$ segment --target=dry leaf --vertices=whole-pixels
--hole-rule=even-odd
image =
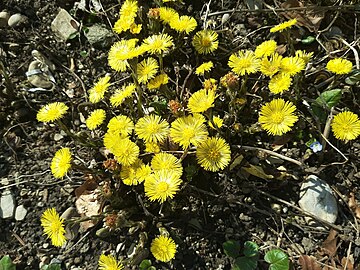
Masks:
[[[337,238],[337,231],[333,229],[331,229],[327,238],[323,243],[321,248],[323,253],[329,255],[327,256],[333,257],[336,255],[337,247],[336,248]]]
[[[79,214],[83,217],[91,217],[97,215],[101,212],[102,203],[99,199],[99,195],[98,195],[100,191],[95,189],[91,191],[87,190],[86,190],[79,196],[75,202],[76,208]],[[87,229],[92,227],[96,225],[98,221],[99,220],[93,219],[86,221],[80,223],[80,228],[81,226],[82,231],[86,231]]]
[[[325,13],[324,11],[315,11],[309,7],[308,9],[304,10],[300,10],[288,11],[281,14],[288,19],[292,19],[296,18],[297,19],[297,23],[298,25],[306,27],[310,32],[317,32],[320,26],[321,22],[324,17]],[[284,8],[288,8],[305,7],[303,3],[301,1],[295,0],[288,0],[282,4],[281,7]]]
[[[348,257],[343,257],[341,261],[341,264],[344,269],[345,270],[353,270],[354,268],[354,260],[353,255],[350,255],[348,259],[346,258]],[[346,265],[346,269],[345,267]]]
[[[274,177],[273,175],[269,175],[265,173],[262,167],[249,164],[249,167],[242,167],[241,169],[245,171],[250,174],[265,180],[269,179],[273,179]]]
[[[349,207],[354,213],[356,217],[360,219],[360,207],[357,203],[353,192],[351,192],[350,195],[348,203]]]
[[[321,269],[320,265],[316,262],[316,258],[315,258],[312,256],[305,255],[301,255],[299,258],[299,263],[301,266],[301,270],[321,270]]]

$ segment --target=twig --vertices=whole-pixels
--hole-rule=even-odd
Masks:
[[[257,147],[248,146],[238,145],[234,145],[231,147],[234,147],[240,149],[258,151],[262,151],[271,155],[293,163],[299,166],[304,166],[304,164],[303,163],[299,161],[283,155],[273,151]]]
[[[350,48],[353,52],[355,58],[356,68],[359,69],[360,69],[359,56],[359,55],[356,49],[350,44],[345,40],[342,38],[340,39],[342,43],[343,43]]]

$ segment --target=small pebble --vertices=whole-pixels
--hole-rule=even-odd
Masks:
[[[8,12],[4,11],[0,12],[0,27],[4,27],[8,25],[8,21],[10,17],[10,14]]]
[[[27,21],[27,17],[19,13],[17,13],[10,16],[10,18],[8,20],[8,25],[11,27],[16,27],[26,22]]]

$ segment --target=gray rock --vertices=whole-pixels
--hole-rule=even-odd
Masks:
[[[8,21],[8,25],[11,27],[16,27],[22,24],[27,22],[27,17],[19,13],[16,13],[9,17]]]
[[[65,232],[65,237],[70,240],[74,239],[77,235],[79,231],[79,225],[78,223],[75,223],[71,224],[66,224],[65,228],[66,234]],[[68,219],[70,219],[74,217],[79,217],[79,215],[75,207],[69,207],[69,208],[65,210],[61,216],[61,218]]]
[[[59,12],[51,24],[51,30],[55,33],[57,37],[64,41],[68,39],[77,32],[80,24],[64,9],[60,9]]]
[[[112,38],[115,36],[111,30],[107,29],[105,25],[99,24],[95,24],[93,25],[88,27],[86,33],[85,31],[85,35],[91,45],[100,47],[104,48],[109,47],[112,42]]]
[[[5,219],[6,218],[12,218],[14,214],[15,204],[15,200],[13,195],[11,191],[9,190],[5,190],[2,194],[0,200],[0,217]]]
[[[330,223],[335,223],[338,213],[337,202],[333,194],[330,186],[325,182],[316,176],[311,174],[302,185],[300,191],[300,197],[299,204],[302,209]],[[321,224],[310,218],[306,218],[307,222],[311,225],[313,225],[320,229],[325,229]]]
[[[37,60],[33,60],[30,64],[28,68],[27,76],[28,80],[33,86],[42,88],[47,89],[48,89],[52,88],[53,84],[53,83],[47,73],[43,72],[42,71],[43,63]]]
[[[4,27],[8,25],[8,21],[10,17],[10,14],[8,12],[4,11],[0,12],[0,27]]]
[[[24,219],[27,213],[27,212],[26,208],[22,205],[21,205],[17,206],[17,207],[15,211],[15,220],[20,221]]]

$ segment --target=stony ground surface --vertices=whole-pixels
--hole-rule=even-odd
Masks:
[[[109,30],[116,19],[119,6],[116,1],[101,1],[104,9],[91,14],[87,10],[96,8],[86,2],[86,10],[81,10],[73,1],[17,0],[3,0],[0,4],[0,10],[6,9],[10,15],[22,14],[12,19],[12,27],[0,25],[0,55],[14,87],[14,96],[0,97],[0,175],[1,179],[0,192],[5,203],[16,208],[16,214],[7,218],[0,218],[0,256],[9,255],[16,264],[18,269],[37,269],[55,258],[61,261],[64,269],[95,269],[99,255],[105,251],[115,251],[119,258],[127,258],[138,238],[134,235],[128,235],[125,231],[110,239],[98,239],[96,232],[100,225],[80,234],[63,249],[53,247],[43,235],[39,219],[44,209],[55,206],[60,213],[75,205],[75,191],[84,181],[83,175],[77,174],[63,180],[54,180],[49,169],[49,163],[59,144],[63,146],[72,146],[71,140],[55,126],[48,128],[35,120],[37,110],[46,103],[59,100],[68,100],[74,107],[84,101],[84,92],[91,87],[98,75],[111,71],[106,62],[109,45],[117,38],[105,31],[106,41],[92,45],[83,33],[65,42],[56,37],[50,26],[60,8],[64,8],[83,26],[89,27],[96,23]],[[335,145],[350,160],[342,164],[343,157],[331,147],[326,147],[326,152],[307,156],[305,144],[272,141],[266,134],[246,137],[234,143],[272,149],[275,144],[282,145],[281,154],[304,162],[305,166],[301,167],[285,160],[262,155],[252,150],[234,150],[234,159],[239,152],[245,157],[240,164],[219,174],[199,173],[196,181],[190,182],[178,196],[176,205],[163,210],[167,216],[153,219],[143,216],[151,230],[155,231],[157,222],[161,221],[177,235],[178,252],[171,264],[154,263],[158,269],[231,269],[231,260],[224,255],[222,243],[230,239],[238,240],[242,243],[249,240],[256,242],[261,247],[261,257],[268,249],[279,248],[288,254],[294,269],[301,269],[299,258],[303,255],[312,255],[325,266],[329,265],[341,270],[347,260],[348,269],[359,269],[360,247],[358,220],[348,203],[352,191],[359,200],[360,162],[360,141]],[[307,224],[303,212],[297,208],[301,183],[308,174],[316,174],[327,182],[335,193],[339,213],[336,222],[337,235],[329,237],[330,226],[323,230]],[[224,51],[250,47],[266,38],[265,31],[261,31],[263,26],[276,24],[285,18],[270,12],[233,13],[226,23],[222,13],[211,17],[224,40],[220,45]],[[34,58],[33,49],[43,54],[56,66],[52,72],[57,85],[48,91],[37,90],[29,83],[25,74]],[[318,29],[325,29],[331,25],[333,31],[342,30],[348,43],[359,38],[358,13],[343,12],[326,11]],[[281,180],[261,179],[239,168],[249,164],[265,168],[268,173],[280,166],[286,168],[287,176]],[[210,12],[224,11],[234,9],[249,9],[249,1],[208,1]],[[185,3],[182,11],[191,13],[199,22],[207,7],[200,1]],[[360,90],[346,105],[359,113]],[[343,44],[325,37],[325,46],[333,46],[332,50],[343,50]],[[75,113],[68,123],[76,131],[81,124],[81,120]],[[318,59],[326,53],[318,43],[315,47]],[[263,8],[280,7],[272,1],[265,1]],[[261,259],[257,268],[266,270],[268,265]],[[324,6],[332,5],[331,1],[317,1]],[[320,34],[320,39],[329,32],[330,28]],[[6,87],[2,80],[0,91]],[[309,30],[302,27],[300,32]],[[360,45],[354,44],[357,51]]]

